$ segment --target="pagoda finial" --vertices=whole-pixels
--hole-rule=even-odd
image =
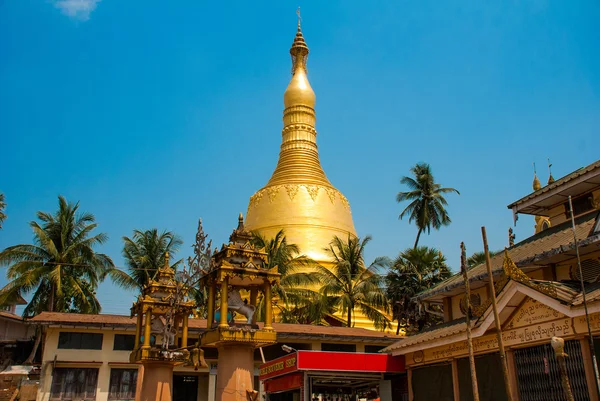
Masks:
[[[541,183],[537,176],[535,161],[533,164],[534,173],[533,188],[534,191],[539,191],[537,190],[541,189]]]
[[[292,45],[290,49],[290,53],[292,57],[292,73],[293,75],[298,68],[303,68],[306,72],[306,63],[309,52],[309,49],[302,34],[300,9],[299,6],[296,12],[298,17],[297,32]]]
[[[167,252],[169,251],[165,252],[165,267],[164,265],[165,269],[166,269],[170,267],[169,260],[169,252]]]
[[[552,165],[550,161],[550,158],[547,159],[548,163],[549,176],[547,184],[551,184],[555,182],[555,180],[552,174],[551,169]]]
[[[244,230],[244,218],[242,213],[240,212],[238,220],[238,225],[237,230]]]

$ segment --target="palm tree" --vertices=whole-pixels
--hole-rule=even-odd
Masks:
[[[321,266],[317,267],[319,278],[322,283],[321,294],[332,302],[334,307],[347,317],[347,327],[353,327],[355,310],[358,309],[374,323],[375,328],[383,330],[390,326],[390,322],[386,315],[389,310],[389,304],[382,286],[383,278],[377,272],[379,267],[387,267],[388,259],[384,257],[377,257],[372,264],[366,266],[364,260],[364,249],[372,237],[367,236],[362,240],[351,236],[345,241],[335,236],[326,251],[332,259],[333,267],[328,269]]]
[[[467,265],[469,269],[485,263],[486,263],[485,251],[474,252],[468,259],[467,257]],[[492,257],[501,251],[490,251],[489,253],[490,257]]]
[[[90,237],[93,230],[97,227],[94,216],[89,213],[78,213],[79,204],[70,203],[63,197],[59,195],[59,209],[54,215],[44,212],[38,212],[37,216],[42,224],[32,220],[30,225],[34,233],[34,245],[25,244],[8,247],[0,253],[0,265],[8,265],[7,277],[10,281],[0,292],[0,305],[20,293],[27,294],[34,291],[33,297],[23,313],[26,318],[44,311],[91,313],[99,313],[101,308],[95,293],[98,283],[108,275],[117,275],[112,260],[107,256],[94,251],[95,246],[104,244],[108,238],[103,232]]]
[[[404,176],[400,179],[401,184],[408,186],[411,191],[405,192],[399,192],[397,195],[397,202],[411,201],[410,203],[402,212],[399,216],[401,220],[405,215],[409,215],[409,223],[414,220],[418,228],[418,231],[414,247],[417,247],[421,233],[426,230],[429,235],[431,228],[438,230],[443,226],[449,225],[451,221],[445,208],[447,201],[442,194],[453,192],[460,194],[459,191],[453,188],[442,188],[440,184],[436,183],[432,174],[429,164],[423,163],[417,163],[411,170],[413,177]]]
[[[386,277],[387,287],[387,295],[393,304],[394,318],[398,320],[397,334],[402,323],[409,326],[417,325],[420,332],[426,324],[436,320],[434,316],[423,309],[420,304],[413,299],[416,295],[425,290],[432,287],[451,276],[451,272],[446,264],[446,260],[440,251],[434,248],[421,246],[416,248],[409,248],[402,252],[394,261],[391,268]]]
[[[183,243],[182,239],[176,234],[169,231],[164,231],[159,234],[158,229],[154,228],[144,231],[138,230],[134,230],[132,237],[123,236],[124,245],[122,253],[129,271],[129,279],[124,279],[122,284],[130,288],[137,288],[141,290],[150,280],[154,278],[158,269],[164,266],[167,252],[171,256],[177,252]],[[172,265],[176,266],[180,261]]]
[[[7,217],[6,213],[5,215],[6,204],[5,199],[5,195],[2,193],[0,193],[0,229],[2,229],[2,223],[4,222]]]
[[[11,246],[0,252],[0,265],[8,265],[7,276],[10,281],[0,292],[0,304],[5,304],[18,295],[33,293],[31,300],[24,311],[23,316],[30,317],[44,311],[88,313],[100,313],[101,307],[95,292],[98,285],[106,276],[119,277],[124,273],[114,268],[112,260],[106,255],[95,252],[94,248],[105,243],[108,238],[104,232],[91,236],[97,225],[94,217],[91,213],[78,212],[79,204],[70,203],[63,197],[59,195],[59,209],[54,215],[44,212],[38,212],[37,216],[41,224],[35,221],[29,222],[34,234],[34,245],[26,244]],[[43,331],[36,327],[36,337],[33,349],[25,363],[30,364],[35,356]]]
[[[320,294],[312,289],[319,284],[318,275],[312,274],[308,272],[318,264],[311,259],[301,254],[298,245],[288,243],[283,228],[272,238],[268,238],[254,231],[252,242],[257,248],[264,248],[268,255],[267,268],[278,267],[278,271],[281,275],[280,284],[274,287],[274,294],[281,303],[275,304],[280,310],[280,317],[283,322],[310,323],[319,323],[324,317],[326,313],[319,302]],[[258,305],[258,318],[261,318],[262,305]]]

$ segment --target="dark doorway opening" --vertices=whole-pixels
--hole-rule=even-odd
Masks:
[[[197,401],[198,391],[198,376],[174,375],[173,378],[173,401]]]

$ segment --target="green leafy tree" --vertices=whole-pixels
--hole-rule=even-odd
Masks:
[[[104,233],[93,234],[97,224],[92,214],[79,211],[79,203],[70,203],[63,197],[59,195],[59,209],[54,213],[38,212],[37,216],[40,222],[34,221],[30,222],[34,237],[34,243],[11,246],[0,252],[0,265],[8,266],[7,277],[10,281],[0,292],[0,304],[6,304],[20,294],[31,294],[31,300],[22,314],[26,317],[31,317],[43,311],[57,312],[98,313],[102,310],[96,295],[97,284],[108,276],[118,277],[124,273],[114,267],[112,260],[106,255],[96,252],[95,247],[104,244],[108,238]],[[39,345],[42,331],[38,328],[33,350],[26,363],[31,363]]]
[[[279,309],[281,321],[287,323],[319,323],[330,310],[323,303],[320,294],[315,290],[319,284],[318,275],[309,273],[318,265],[313,260],[301,254],[299,247],[295,244],[288,243],[284,230],[279,230],[273,238],[267,238],[259,233],[253,233],[253,245],[259,248],[264,248],[268,255],[268,261],[267,268],[278,267],[278,271],[281,275],[280,283],[273,288],[276,302],[275,306]],[[257,319],[263,319],[262,298],[257,306],[258,312]]]
[[[132,237],[123,236],[124,246],[122,252],[127,267],[129,272],[129,277],[123,277],[120,283],[123,287],[142,289],[150,280],[154,278],[159,268],[164,267],[167,252],[171,258],[180,248],[183,243],[182,239],[178,235],[168,231],[159,232],[157,228],[153,228],[145,231],[139,230],[134,230]],[[182,261],[179,261],[171,265],[175,268]]]
[[[6,207],[5,196],[3,193],[0,193],[0,229],[2,229],[2,225],[5,220],[6,220],[7,216],[5,212]]]
[[[400,253],[393,263],[386,277],[387,287],[387,295],[393,304],[393,316],[398,322],[397,335],[401,326],[405,326],[409,329],[416,327],[420,331],[425,327],[439,321],[440,317],[426,311],[424,307],[413,298],[418,294],[436,285],[452,275],[445,258],[440,251],[434,248],[422,246],[415,248],[409,248]]]
[[[330,269],[320,266],[316,267],[322,285],[321,294],[329,300],[336,309],[346,316],[347,327],[352,327],[354,323],[354,316],[357,309],[374,323],[375,328],[382,330],[388,328],[391,324],[386,314],[389,310],[389,305],[383,285],[383,277],[378,274],[378,269],[386,266],[390,263],[386,257],[378,257],[367,267],[364,261],[364,249],[372,237],[366,236],[363,240],[351,236],[345,241],[335,236],[326,251],[331,258],[333,265]]]
[[[471,256],[467,258],[467,265],[469,269],[485,263],[486,263],[486,259],[484,250],[479,252],[474,252]],[[500,252],[498,251],[490,251],[489,254],[490,254],[490,258]]]
[[[0,265],[8,266],[7,277],[10,281],[0,292],[0,305],[19,293],[26,294],[33,293],[32,299],[24,311],[24,316],[29,317],[44,311],[91,313],[99,313],[101,308],[95,293],[98,283],[108,276],[118,275],[111,259],[106,255],[95,252],[94,248],[105,243],[109,237],[103,233],[92,235],[97,226],[94,216],[89,213],[78,213],[79,204],[69,203],[64,197],[59,196],[59,210],[54,214],[38,211],[37,216],[41,224],[34,220],[30,224],[34,234],[34,245],[25,244],[8,247],[0,253]]]
[[[421,233],[425,230],[429,235],[431,228],[438,230],[443,226],[449,225],[452,222],[446,210],[447,202],[443,194],[455,192],[459,195],[459,191],[453,188],[444,188],[439,184],[435,182],[430,166],[425,163],[419,163],[410,169],[413,177],[404,176],[400,179],[401,184],[405,185],[409,188],[409,192],[398,192],[397,197],[397,203],[409,201],[408,205],[398,217],[401,219],[408,214],[409,222],[415,221],[418,231],[414,246],[416,248],[418,244]]]

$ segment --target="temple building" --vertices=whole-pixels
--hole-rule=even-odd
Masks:
[[[600,356],[600,160],[541,187],[537,176],[534,182],[534,192],[508,205],[516,217],[523,215],[535,216],[536,223],[543,220],[549,223],[542,229],[491,258],[491,262],[503,341],[506,350],[512,401],[564,400],[558,363],[549,341],[554,336],[564,338],[568,374],[575,400],[598,400],[584,299],[585,295],[596,356]],[[439,399],[459,401],[473,399],[467,347],[466,321],[464,313],[465,285],[462,275],[458,274],[417,296],[421,303],[443,307],[444,323],[398,342],[384,350],[396,356],[404,356],[408,372],[410,401]],[[484,263],[469,270],[472,312],[471,329],[480,400],[507,400],[504,385],[487,267]],[[585,293],[579,283],[583,277]]]
[[[335,236],[346,239],[350,236],[356,236],[349,203],[345,196],[331,184],[320,163],[316,139],[317,135],[315,106],[316,97],[307,77],[307,62],[309,49],[304,39],[299,22],[297,32],[290,51],[292,62],[292,78],[284,94],[284,103],[282,141],[278,163],[269,181],[250,198],[246,219],[246,226],[249,230],[258,232],[268,238],[273,238],[278,231],[283,229],[289,243],[297,244],[301,252],[319,263],[327,265],[331,261],[323,250]]]
[[[300,253],[326,267],[331,266],[331,260],[324,250],[336,235],[344,241],[351,237],[357,237],[348,200],[328,179],[320,163],[316,137],[316,97],[307,76],[307,64],[309,49],[305,41],[299,21],[296,35],[290,50],[292,62],[292,78],[284,94],[282,141],[278,163],[270,179],[265,186],[251,196],[247,212],[245,225],[248,230],[257,232],[267,238],[274,238],[279,230],[284,230],[288,243],[295,244],[299,247]],[[357,311],[353,322],[356,327],[373,328],[373,323]],[[340,325],[346,324],[340,313],[330,318],[329,324]]]

